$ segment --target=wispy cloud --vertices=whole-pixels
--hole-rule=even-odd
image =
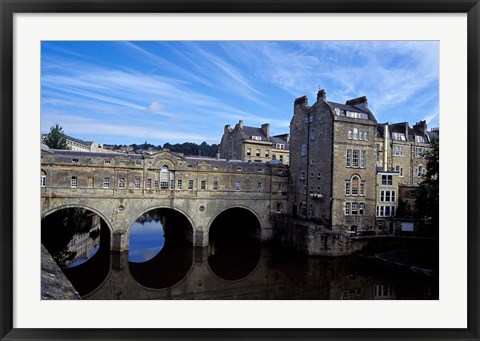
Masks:
[[[433,125],[438,125],[438,42],[274,42],[232,41],[228,42],[49,42],[42,45],[42,130],[57,122],[61,124],[68,133],[102,137],[102,142],[141,139],[147,138],[155,143],[192,141],[218,143],[225,124],[233,124],[242,119],[247,125],[258,125],[269,122],[273,133],[288,132],[294,98],[305,95],[313,99],[319,87],[327,89],[327,100],[341,102],[363,95],[368,95],[370,107],[379,121],[417,121],[425,117]]]

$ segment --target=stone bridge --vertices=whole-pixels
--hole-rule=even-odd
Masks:
[[[270,216],[275,213],[285,213],[287,201],[288,168],[282,164],[256,163],[197,157],[188,157],[165,150],[155,154],[94,153],[62,150],[45,150],[41,153],[41,209],[42,219],[53,212],[66,208],[77,207],[84,208],[94,212],[102,218],[110,230],[110,249],[114,251],[128,250],[130,227],[142,214],[158,208],[170,213],[166,220],[167,229],[170,221],[182,222],[189,227],[181,231],[182,236],[196,246],[203,247],[209,245],[209,231],[213,223],[227,219],[249,222],[257,221],[255,236],[263,242],[272,238],[272,227]],[[228,223],[223,227],[228,229]]]

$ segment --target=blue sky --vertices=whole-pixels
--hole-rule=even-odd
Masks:
[[[342,103],[349,99],[365,95],[378,122],[408,122],[412,125],[419,120],[427,120],[429,128],[439,126],[439,42],[413,41],[213,41],[134,41],[130,42],[46,41],[42,43],[41,78],[41,131],[46,134],[52,125],[59,123],[68,135],[101,143],[127,144],[148,142],[154,144],[193,142],[219,143],[226,124],[235,125],[241,118],[246,125],[259,127],[262,123],[270,123],[272,135],[288,132],[295,98],[308,95],[310,104],[314,104],[319,87],[327,90],[327,100]]]

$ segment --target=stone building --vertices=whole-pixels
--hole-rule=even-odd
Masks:
[[[289,135],[285,134],[273,136],[270,136],[270,128],[268,123],[264,124],[259,128],[244,125],[241,119],[237,125],[232,129],[230,125],[226,125],[224,131],[219,147],[220,157],[229,160],[238,160],[250,162],[267,162],[273,160],[278,160],[287,165],[289,164]]]
[[[375,135],[377,127],[376,119],[368,108],[367,97],[362,97],[350,100],[343,104],[327,101],[325,90],[320,90],[317,95],[317,100],[311,107],[306,96],[295,99],[294,112],[290,127],[290,140],[291,160],[290,165],[291,187],[289,212],[293,215],[308,219],[336,233],[351,231],[373,230],[375,223],[376,182]]]

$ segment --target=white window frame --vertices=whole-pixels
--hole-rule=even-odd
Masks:
[[[107,189],[108,188],[110,187],[110,177],[104,177],[103,180],[103,188]]]
[[[41,187],[46,187],[46,175],[41,175]]]
[[[76,176],[71,176],[71,188],[78,188],[78,177]]]

